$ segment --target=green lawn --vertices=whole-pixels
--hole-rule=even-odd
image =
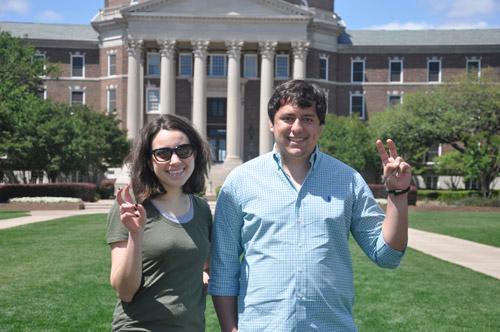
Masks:
[[[30,213],[29,212],[19,211],[0,211],[0,220],[4,219],[8,219],[26,216],[30,215]]]
[[[500,247],[500,212],[468,212],[438,211],[420,211],[418,212],[410,212],[410,227],[417,229],[443,234],[484,244]]]
[[[115,301],[115,295],[108,283],[109,263],[109,249],[104,240],[105,215],[88,215],[29,225],[0,231],[0,328],[2,332],[13,331],[108,331]],[[500,325],[500,281],[430,257],[409,249],[401,267],[396,270],[380,270],[365,257],[357,246],[352,244],[357,299],[354,311],[357,323],[361,331],[492,331]],[[212,305],[208,299],[207,314],[207,332],[219,331]]]

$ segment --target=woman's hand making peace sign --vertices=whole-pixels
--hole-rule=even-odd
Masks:
[[[387,140],[387,145],[390,153],[388,154],[382,142],[379,138],[375,143],[383,165],[383,177],[387,190],[406,190],[410,186],[411,178],[411,166],[407,163],[398,155],[395,143],[390,139]]]
[[[138,233],[143,231],[145,223],[146,217],[146,212],[144,208],[141,204],[134,204],[132,198],[130,194],[130,186],[127,186],[118,190],[117,195],[117,200],[120,207],[120,218],[123,225],[127,228],[130,233]]]

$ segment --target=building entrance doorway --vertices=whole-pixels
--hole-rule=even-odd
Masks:
[[[226,121],[227,117],[226,113],[227,105],[227,98],[207,98],[207,139],[211,148],[212,162],[217,163],[222,163],[226,157]]]

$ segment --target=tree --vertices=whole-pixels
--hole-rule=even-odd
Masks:
[[[0,156],[1,170],[28,170],[34,175],[46,172],[51,181],[55,181],[58,176],[78,171],[86,175],[91,175],[104,170],[108,167],[120,165],[129,148],[125,133],[118,127],[119,121],[113,117],[93,111],[86,107],[76,107],[42,100],[37,96],[43,77],[58,72],[37,56],[35,50],[26,40],[12,37],[6,32],[0,32]]]
[[[374,141],[371,136],[366,125],[360,119],[333,115],[327,115],[323,131],[319,143],[321,150],[331,155],[361,172],[373,171],[375,165],[379,165],[377,158]]]
[[[370,125],[381,136],[394,138],[403,155],[415,165],[421,164],[423,155],[428,147],[435,143],[449,144],[456,151],[460,154],[463,172],[467,177],[480,179],[481,187],[481,192],[484,197],[491,197],[490,185],[499,174],[500,168],[500,90],[491,73],[485,70],[480,80],[465,76],[426,92],[421,92],[405,97],[404,104],[376,115],[372,119]]]

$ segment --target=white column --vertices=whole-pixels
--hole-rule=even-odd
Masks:
[[[192,41],[194,60],[193,96],[192,119],[193,126],[195,127],[203,138],[206,138],[206,124],[207,120],[206,103],[206,63],[207,49],[210,41]]]
[[[268,108],[268,102],[273,93],[274,77],[273,73],[274,69],[274,61],[275,49],[277,45],[277,42],[265,41],[267,42],[260,42],[259,46],[261,57],[260,98],[259,145],[259,154],[263,154],[272,150],[273,144],[273,137],[270,131],[269,125]]]
[[[229,159],[233,159],[238,161],[242,161],[243,133],[243,119],[241,106],[240,77],[240,65],[241,49],[244,43],[240,41],[227,41],[226,43],[228,58],[227,99],[227,135],[226,139],[227,145],[227,154],[226,161]]]
[[[161,46],[160,55],[161,53],[161,70],[160,93],[160,114],[175,114],[175,82],[176,76],[174,62],[176,40],[163,40],[158,42]]]
[[[293,67],[293,78],[303,80],[306,78],[306,61],[308,49],[310,43],[307,41],[296,41],[291,43],[293,51],[294,60]]]
[[[127,137],[130,139],[134,139],[138,134],[140,127],[140,120],[141,116],[140,111],[140,100],[141,98],[139,77],[140,79],[140,65],[142,49],[142,40],[137,40],[127,39],[128,63],[127,92]]]

